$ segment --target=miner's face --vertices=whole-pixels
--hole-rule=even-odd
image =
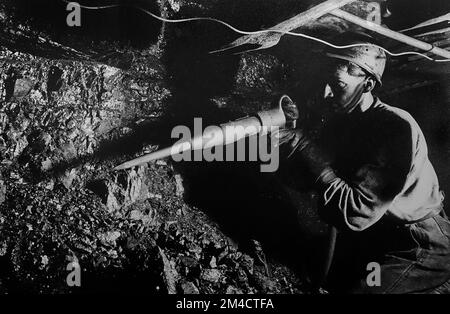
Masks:
[[[357,107],[361,100],[365,88],[367,77],[366,73],[357,66],[347,65],[340,63],[330,65],[324,78],[324,92],[323,96],[325,101],[325,105],[333,112],[338,113],[350,113]]]

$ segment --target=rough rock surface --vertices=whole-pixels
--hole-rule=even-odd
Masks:
[[[128,67],[124,69],[93,61],[66,58],[67,54],[50,59],[24,52],[2,48],[0,52],[0,153],[1,165],[0,190],[0,293],[55,293],[115,292],[172,293],[304,293],[303,283],[293,271],[273,260],[260,262],[255,251],[240,247],[220,230],[219,226],[206,214],[184,200],[186,186],[181,176],[171,163],[162,161],[119,172],[111,171],[118,163],[157,149],[164,141],[152,125],[160,126],[170,114],[173,90],[164,63],[164,40],[146,49],[128,49],[127,54],[133,57]],[[244,95],[252,88],[262,88],[266,93],[268,84],[256,77],[272,73],[265,62],[242,59],[240,75],[248,71],[247,83],[249,89],[237,91]],[[81,268],[81,287],[71,287],[66,284],[70,264],[76,260]],[[170,10],[179,12],[181,2],[169,0]],[[241,75],[236,86],[246,86]],[[266,262],[272,271],[268,274]]]
[[[130,30],[114,29],[115,38],[101,37],[112,25],[98,27],[99,38],[83,37],[97,32],[96,28],[79,33],[66,29],[59,34],[51,16],[39,11],[32,19],[22,12],[24,1],[7,1],[0,3],[0,220],[0,293],[78,293],[97,292],[182,293],[187,294],[210,293],[307,293],[312,291],[298,271],[295,259],[286,264],[267,247],[278,247],[282,239],[284,255],[297,257],[300,251],[293,239],[299,234],[287,232],[287,238],[280,238],[278,234],[298,227],[293,218],[276,207],[287,205],[279,200],[278,187],[258,175],[248,176],[246,167],[228,165],[211,169],[202,164],[180,165],[164,160],[118,172],[111,170],[115,165],[170,144],[170,129],[196,115],[218,123],[270,107],[280,94],[296,89],[303,98],[311,88],[311,65],[301,61],[317,47],[309,42],[284,39],[279,46],[292,44],[298,54],[287,56],[282,50],[217,56],[206,53],[234,40],[236,35],[219,25],[203,22],[184,24],[139,24]],[[167,17],[212,16],[226,20],[243,29],[258,29],[271,26],[308,6],[314,1],[286,1],[282,7],[275,1],[240,1],[160,0],[152,9]],[[305,226],[314,225],[314,196],[308,192],[294,197]],[[344,30],[349,25],[334,18],[326,17],[304,30],[310,32],[322,28]],[[81,287],[67,286],[68,266],[75,261],[81,266]],[[149,18],[134,11],[111,11],[112,16],[129,17],[121,25],[134,25],[134,20]],[[95,13],[90,13],[85,23],[101,20]],[[363,12],[365,8],[353,7],[353,11]],[[292,86],[292,81],[300,81],[301,86]],[[244,232],[235,236],[235,230]]]

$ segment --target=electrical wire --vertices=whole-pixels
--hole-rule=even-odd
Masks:
[[[336,45],[322,39],[301,33],[297,33],[273,29],[269,29],[257,31],[247,31],[241,30],[221,20],[208,17],[198,17],[179,19],[169,19],[158,16],[149,11],[134,5],[132,7],[160,21],[170,23],[181,23],[195,21],[212,21],[223,25],[235,32],[242,35],[257,35],[267,33],[279,33],[285,36],[285,34],[297,37],[301,37],[307,39],[318,42],[336,49],[346,49],[354,47],[367,46],[374,46],[379,48],[392,57],[397,57],[409,55],[417,55],[435,62],[450,62],[450,59],[434,59],[422,53],[412,51],[408,51],[399,53],[394,53],[385,48],[378,45],[361,43],[362,44],[340,45]],[[120,7],[122,5],[114,4],[116,5],[100,6],[94,6],[78,5],[82,8],[90,10],[96,10]],[[70,3],[71,1],[61,0],[66,3]]]

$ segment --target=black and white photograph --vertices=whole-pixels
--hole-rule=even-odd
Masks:
[[[450,1],[444,0],[0,0],[0,296],[67,296],[132,295],[123,303],[153,302],[166,311],[209,312],[235,310],[276,311],[314,296],[316,302],[338,295],[450,294],[450,219],[450,134]]]

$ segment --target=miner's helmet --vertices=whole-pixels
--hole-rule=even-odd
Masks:
[[[380,86],[382,85],[382,76],[386,66],[386,55],[385,53],[371,36],[361,33],[346,33],[336,36],[335,43],[340,46],[344,46],[356,44],[365,44],[346,48],[339,49],[335,48],[327,48],[325,53],[327,57],[337,59],[349,61],[357,65],[374,77]]]

